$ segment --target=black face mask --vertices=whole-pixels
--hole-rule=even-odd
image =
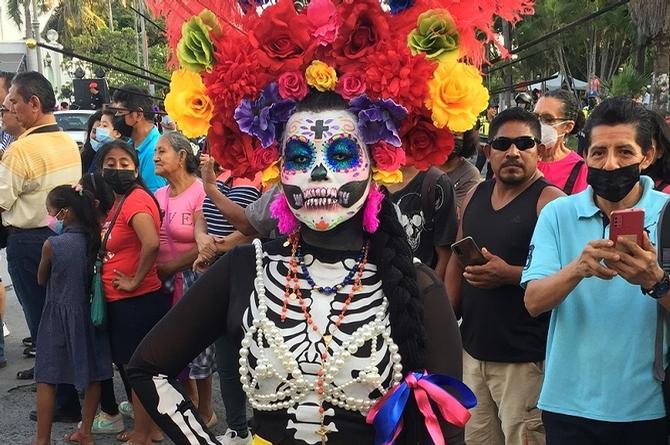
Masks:
[[[131,170],[119,169],[103,168],[103,178],[108,183],[115,193],[122,195],[126,194],[136,183],[135,171]]]
[[[587,182],[593,189],[596,195],[610,202],[618,202],[627,196],[640,179],[639,162],[628,166],[612,170],[607,170],[590,167],[588,169]]]
[[[117,116],[113,118],[113,128],[120,133],[122,137],[126,138],[130,138],[132,135],[133,127],[126,124],[124,116]]]

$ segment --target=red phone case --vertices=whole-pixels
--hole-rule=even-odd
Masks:
[[[627,209],[625,210],[616,210],[611,213],[610,230],[610,239],[616,243],[619,236],[621,236],[635,240],[638,245],[642,245],[644,225],[644,209]]]

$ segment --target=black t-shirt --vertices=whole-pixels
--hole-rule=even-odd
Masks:
[[[399,219],[407,235],[410,246],[415,256],[428,266],[434,267],[437,262],[436,247],[449,246],[455,241],[457,230],[457,219],[455,193],[451,182],[446,172],[438,178],[436,183],[433,221],[425,221],[423,203],[421,195],[423,182],[427,175],[426,172],[420,172],[401,190],[391,194],[390,198],[396,208]]]
[[[249,326],[250,319],[242,320],[255,312],[257,305],[257,295],[253,287],[256,276],[256,261],[254,247],[247,245],[235,248],[219,260],[192,286],[181,300],[150,332],[136,350],[128,369],[128,375],[135,390],[147,410],[163,430],[176,444],[205,443],[218,443],[203,424],[194,425],[193,406],[177,390],[175,376],[200,352],[222,335],[229,336],[239,348],[243,335],[243,324]],[[431,270],[419,263],[416,267],[418,285],[421,290],[424,307],[424,326],[426,333],[426,366],[429,372],[447,374],[460,379],[462,371],[462,348],[456,320],[445,294],[444,286]],[[307,328],[303,318],[294,317],[291,323],[283,324],[277,318],[284,295],[284,276],[291,247],[284,244],[285,238],[271,241],[264,245],[263,269],[269,277],[263,280],[268,304],[268,318],[280,329],[287,345],[292,341],[291,352],[293,357],[302,357],[301,343],[295,341]],[[325,404],[338,430],[328,434],[328,445],[350,445],[353,440],[361,444],[373,444],[374,431],[360,412],[349,411]],[[290,418],[294,421],[296,404],[287,410],[267,411],[254,411],[254,432],[274,445],[307,443],[295,437],[295,430],[288,427]],[[314,267],[314,278],[340,263],[352,267],[358,252],[334,251],[302,244],[302,250],[309,267]],[[355,325],[363,312],[367,301],[364,290],[360,299],[353,299],[345,321]],[[450,444],[463,444],[462,430],[444,425],[445,437]],[[373,288],[381,284],[373,266],[363,276],[365,288]],[[338,314],[343,296],[338,294],[330,303],[331,310]],[[304,276],[299,274],[307,302],[308,289]],[[314,266],[313,258],[328,266],[320,269]],[[361,360],[362,365],[368,366],[370,360]],[[348,335],[345,328],[341,334]]]
[[[462,307],[462,319],[461,330],[464,349],[477,360],[512,363],[517,362],[544,361],[550,313],[546,313],[534,318],[529,315],[524,303],[524,290],[518,285],[504,285],[494,289],[482,289],[472,286],[463,279],[461,295]],[[464,237],[471,236],[480,247],[486,247],[491,253],[500,257],[510,265],[525,266],[530,243],[537,220],[537,203],[544,187],[551,186],[545,179],[540,178],[503,208],[494,211],[491,201],[495,180],[486,181],[478,186],[464,212],[462,223]]]

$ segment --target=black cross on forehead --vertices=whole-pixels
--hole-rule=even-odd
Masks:
[[[329,126],[324,126],[324,121],[322,120],[316,120],[315,125],[309,128],[315,133],[315,140],[320,140],[324,137],[323,136],[324,131],[328,131],[329,130]]]

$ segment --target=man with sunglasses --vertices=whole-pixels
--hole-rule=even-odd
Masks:
[[[2,106],[8,94],[13,74],[4,71],[0,71],[0,159],[6,148],[19,136],[11,134],[5,127],[5,116],[8,111],[8,107]],[[12,120],[11,117],[8,117],[10,124]]]
[[[157,175],[155,171],[154,154],[155,148],[160,135],[158,128],[154,125],[153,118],[152,103],[147,91],[134,85],[125,85],[115,91],[112,100],[112,106],[106,108],[115,112],[116,116],[123,116],[125,124],[133,129],[131,137],[138,155],[140,175],[147,187],[153,192],[167,184],[165,179]]]
[[[594,110],[585,127],[588,148],[586,154],[589,187],[584,192],[550,203],[540,215],[531,244],[532,255],[523,273],[522,284],[526,287],[525,304],[532,316],[551,313],[547,353],[546,375],[539,402],[548,438],[552,444],[584,445],[588,444],[653,445],[668,445],[666,414],[661,384],[655,378],[655,342],[659,304],[666,310],[670,309],[670,280],[658,263],[655,246],[659,216],[668,196],[655,190],[653,179],[639,174],[656,159],[650,113],[628,98],[612,98],[604,101]],[[620,237],[615,243],[609,240],[611,212],[630,208],[644,209],[644,229],[642,243]],[[664,363],[659,363],[661,375]]]
[[[549,317],[532,318],[524,307],[523,290],[519,285],[523,267],[526,263],[531,236],[541,209],[549,202],[565,194],[549,184],[537,169],[538,150],[543,148],[540,142],[540,123],[533,114],[520,108],[512,108],[499,113],[491,123],[488,143],[484,149],[495,177],[480,184],[466,197],[457,240],[470,236],[481,249],[484,265],[464,264],[455,254],[450,260],[445,278],[448,294],[454,308],[462,317],[461,331],[463,342],[463,380],[476,394],[478,402],[466,427],[466,441],[469,445],[544,444],[544,430],[536,404],[543,378],[543,366]]]

